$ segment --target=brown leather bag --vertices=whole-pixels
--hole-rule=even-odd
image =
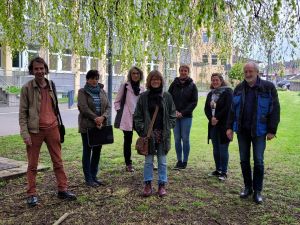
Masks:
[[[155,111],[152,118],[151,122],[148,129],[147,136],[145,137],[139,137],[136,142],[135,149],[137,150],[138,154],[146,156],[149,154],[149,144],[150,136],[152,132],[153,127],[158,111],[159,108],[160,107],[156,106]]]

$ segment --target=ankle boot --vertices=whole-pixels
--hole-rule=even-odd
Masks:
[[[145,181],[145,184],[143,192],[143,196],[145,197],[149,197],[152,193],[152,188],[151,181],[147,181],[146,183]]]
[[[262,204],[263,203],[263,199],[261,193],[262,192],[255,191],[253,195],[253,201],[258,204]]]
[[[239,197],[244,199],[251,195],[252,193],[253,192],[251,187],[246,187],[241,191],[240,195],[241,196]]]
[[[158,189],[158,193],[159,197],[162,197],[166,195],[167,193],[165,188],[165,184],[160,184]]]

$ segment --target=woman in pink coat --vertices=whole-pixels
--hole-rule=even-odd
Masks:
[[[131,148],[133,132],[133,116],[138,98],[140,94],[144,91],[144,87],[140,87],[140,82],[143,78],[143,74],[142,70],[135,66],[129,70],[127,78],[127,82],[121,85],[115,100],[114,105],[116,111],[120,114],[117,110],[121,110],[121,116],[118,120],[116,116],[115,126],[123,131],[124,135],[124,140],[123,149],[126,166],[126,171],[130,172],[134,172],[134,169],[132,165],[131,154]]]

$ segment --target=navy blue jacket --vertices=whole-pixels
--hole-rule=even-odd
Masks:
[[[280,120],[280,106],[277,91],[273,83],[268,81],[262,80],[258,77],[258,84],[255,88],[255,101],[253,105],[254,109],[253,112],[251,130],[251,137],[266,135],[268,133],[276,134],[278,125]],[[227,123],[227,129],[232,129],[236,132],[241,132],[243,127],[242,121],[244,109],[246,104],[245,99],[246,82],[244,79],[235,89],[233,95],[233,100],[229,117]]]

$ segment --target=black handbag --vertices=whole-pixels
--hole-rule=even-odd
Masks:
[[[93,147],[102,145],[107,144],[111,144],[114,142],[113,129],[111,125],[107,125],[109,126],[103,126],[100,128],[95,127],[93,128],[89,128],[87,129],[87,133],[88,145],[91,147]]]
[[[55,85],[53,81],[51,81],[52,86],[54,95],[56,102],[56,107],[58,122],[60,137],[60,143],[64,143],[65,129],[65,127],[62,120],[60,112],[58,105],[58,101],[57,96],[56,89]]]
[[[115,128],[119,128],[120,126],[120,124],[122,116],[125,103],[126,100],[127,88],[126,88],[128,84],[125,84],[124,87],[123,95],[121,101],[120,105],[120,109],[116,111],[118,112],[117,113],[114,121],[114,126]]]

